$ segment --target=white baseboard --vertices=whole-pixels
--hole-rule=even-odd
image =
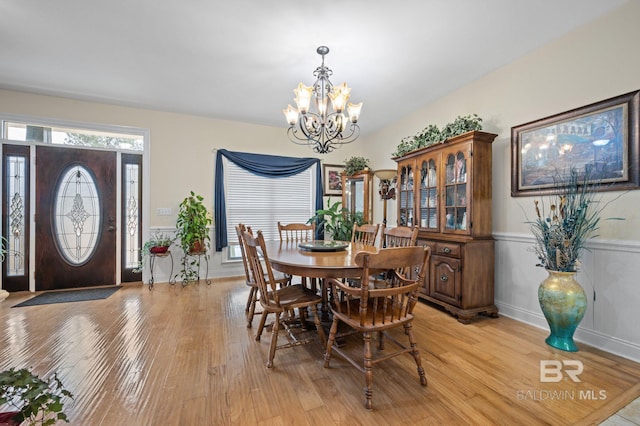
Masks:
[[[640,346],[634,343],[603,334],[596,331],[578,327],[574,335],[575,341],[580,342],[604,351],[632,360],[636,362],[640,362]],[[505,303],[495,302],[499,310],[499,314],[541,329],[550,330],[543,315],[539,313],[529,311]]]

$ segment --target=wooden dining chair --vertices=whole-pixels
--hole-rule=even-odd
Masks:
[[[297,223],[282,224],[281,222],[278,222],[278,229],[281,242],[292,243],[311,241],[315,239],[315,224]],[[317,291],[317,284],[315,279],[309,279],[303,276],[299,278],[301,283],[314,291]],[[290,277],[292,281],[294,277]]]
[[[354,223],[351,242],[358,242],[366,245],[375,246],[376,241],[378,233],[380,226],[379,224],[367,224],[359,225],[356,223]]]
[[[367,224],[359,225],[355,222],[352,231],[352,235],[351,242],[361,243],[365,245],[376,246],[377,235],[380,228],[380,224]],[[346,281],[352,286],[360,286],[360,278],[352,278],[347,280]]]
[[[243,265],[245,273],[245,283],[250,289],[245,309],[245,313],[247,318],[247,328],[251,328],[254,315],[256,314],[255,310],[258,299],[258,286],[257,281],[253,278],[253,274],[248,262],[246,254],[245,244],[243,236],[244,231],[252,234],[251,229],[241,223],[235,226],[242,257]],[[275,283],[280,286],[284,286],[290,284],[290,277],[280,273],[274,273]],[[261,314],[261,312],[256,313]]]
[[[301,338],[294,331],[298,324],[303,331],[305,322],[302,313],[311,310],[319,340],[324,348],[326,340],[324,331],[319,318],[317,306],[322,303],[322,297],[309,289],[299,284],[278,288],[275,284],[275,279],[263,237],[262,232],[258,230],[256,238],[246,230],[243,234],[248,260],[254,276],[257,282],[260,294],[259,301],[263,310],[256,338],[259,342],[264,327],[267,315],[273,313],[275,317],[272,327],[272,337],[267,364],[267,368],[272,368],[276,350],[295,346],[315,341],[311,337]],[[286,343],[278,345],[278,338],[281,328],[287,332],[289,338]],[[293,316],[296,310],[301,313],[297,318]],[[259,250],[264,262],[260,260]]]
[[[283,224],[278,221],[278,229],[281,242],[301,242],[310,241],[315,238],[315,224],[295,223]]]
[[[400,247],[415,246],[419,230],[417,226],[412,228],[410,227],[400,226],[393,228],[388,228],[383,225],[382,234],[382,247],[385,248]]]
[[[417,294],[426,272],[430,256],[430,248],[414,246],[382,249],[376,253],[362,252],[356,255],[355,262],[363,267],[363,276],[379,275],[381,271],[385,271],[386,288],[372,288],[365,286],[354,288],[336,279],[328,279],[335,303],[332,306],[333,320],[326,348],[324,366],[328,369],[332,353],[337,353],[365,374],[365,407],[370,410],[372,405],[373,366],[380,362],[404,353],[411,354],[415,360],[421,385],[426,386],[427,381],[412,328],[414,317],[413,310],[417,300]],[[361,361],[354,359],[344,350],[336,345],[337,330],[340,321],[350,327],[353,332],[362,333],[364,344],[364,355]],[[397,346],[397,351],[374,357],[372,353],[372,337],[378,334],[378,350],[384,350],[383,336]],[[397,336],[390,335],[389,330],[402,326],[408,339],[408,346],[397,340]]]

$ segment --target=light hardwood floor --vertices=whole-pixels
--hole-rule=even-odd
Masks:
[[[374,411],[368,412],[363,405],[364,376],[338,357],[333,358],[329,369],[323,368],[322,350],[318,343],[277,351],[273,370],[264,368],[271,336],[265,335],[260,343],[253,340],[253,329],[246,329],[244,310],[248,289],[238,280],[214,280],[210,287],[203,283],[186,287],[157,284],[152,292],[140,285],[127,285],[105,300],[15,308],[11,306],[33,296],[27,293],[13,294],[0,303],[0,368],[28,367],[44,377],[55,371],[76,398],[65,405],[72,425],[356,424],[369,425],[408,424],[473,424],[536,425],[599,424],[640,395],[640,364],[582,345],[576,354],[554,350],[544,343],[546,332],[507,318],[483,318],[464,326],[446,313],[420,302],[417,307],[414,328],[429,382],[427,387],[420,386],[414,362],[409,356],[397,357],[374,367]],[[540,360],[578,360],[585,365],[578,384],[566,377],[559,383],[540,383]]]

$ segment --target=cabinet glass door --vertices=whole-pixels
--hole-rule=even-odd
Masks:
[[[433,158],[422,161],[420,168],[420,175],[419,208],[420,222],[417,224],[422,228],[435,231],[439,228],[437,211],[438,205],[438,195],[437,191],[438,179],[436,162]]]
[[[343,194],[343,207],[347,209],[352,215],[359,215],[364,223],[370,223],[372,219],[372,196],[371,189],[372,173],[369,171],[363,172],[348,177],[346,174],[342,174]]]
[[[456,232],[467,233],[468,227],[467,202],[468,197],[467,180],[467,159],[464,152],[458,150],[457,152],[446,155],[445,186],[445,217],[444,232]]]
[[[346,202],[344,206],[352,213],[359,213],[363,214],[364,210],[365,197],[364,186],[364,178],[355,179],[347,179],[347,184],[343,191],[346,191]]]
[[[399,196],[399,209],[398,226],[413,226],[414,220],[414,214],[413,169],[409,164],[401,167],[400,175]]]

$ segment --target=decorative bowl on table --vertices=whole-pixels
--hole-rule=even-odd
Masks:
[[[344,250],[349,246],[349,242],[341,241],[332,241],[318,240],[310,241],[299,243],[299,248],[308,251],[340,251]]]

